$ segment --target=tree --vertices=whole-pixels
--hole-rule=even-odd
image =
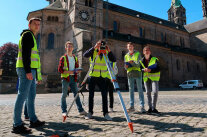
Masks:
[[[10,42],[8,43],[7,43],[0,47],[0,69],[4,70],[2,72],[2,76],[16,76],[16,61],[18,50],[18,45]]]

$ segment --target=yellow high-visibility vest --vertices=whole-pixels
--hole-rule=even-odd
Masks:
[[[64,65],[63,70],[65,71],[69,71],[69,65],[68,67],[66,56],[65,55],[61,57],[65,58],[64,59]],[[66,78],[71,74],[65,73],[66,74],[61,73],[61,78]],[[75,56],[74,55],[75,59],[75,63],[77,63],[77,57]]]
[[[19,41],[18,51],[18,55],[16,64],[16,68],[21,68],[23,67],[22,52],[22,39],[24,34],[28,32],[32,34],[34,43],[34,47],[32,49],[31,58],[31,62],[30,67],[33,68],[39,68],[40,61],[38,52],[36,40],[34,36],[30,31],[27,31],[23,33]]]
[[[107,71],[108,73],[106,63],[104,59],[104,58],[103,56],[101,60],[98,54],[98,56],[97,55],[98,53],[96,49],[95,51],[94,49],[93,58],[92,60],[90,56],[89,60],[90,58],[90,65],[92,65],[94,63],[93,69],[90,71],[89,76],[96,77],[101,77],[106,78],[107,76]]]
[[[160,79],[160,72],[152,73],[144,72],[143,78],[144,82],[147,82],[148,78],[149,79],[153,81],[159,81]],[[148,63],[148,67],[155,64],[157,62],[155,61],[159,59],[155,57],[152,57],[150,60],[149,65]],[[140,65],[141,64],[143,68],[145,68],[144,64],[140,61]]]
[[[137,62],[138,58],[140,53],[138,52],[137,52],[132,55],[134,56],[130,56],[129,53],[125,55],[125,62],[127,62],[132,61]],[[128,73],[133,70],[141,71],[140,68],[141,67],[131,67],[127,68],[127,73]]]

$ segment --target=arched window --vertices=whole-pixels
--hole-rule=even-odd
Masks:
[[[93,3],[92,5],[92,0],[89,0],[89,5],[88,3],[89,7],[92,7]]]
[[[73,0],[70,0],[70,8],[71,8],[73,4]]]
[[[51,21],[55,21],[55,17],[53,15]]]
[[[180,62],[177,58],[176,62],[177,70],[180,70]]]
[[[87,6],[92,7],[93,5],[93,0],[85,0],[85,6]]]
[[[200,67],[198,63],[197,66],[197,72],[200,72]]]
[[[47,21],[51,21],[51,16],[48,16]]]
[[[164,35],[162,31],[161,34],[161,42],[164,42]]]
[[[85,6],[88,6],[88,0],[85,0]]]
[[[40,33],[38,33],[37,38],[36,42],[37,40],[37,47],[39,50],[40,42]]]
[[[143,37],[143,28],[141,27],[139,27],[139,31],[140,37]]]
[[[57,23],[58,21],[58,17],[56,15],[55,20]]]
[[[126,54],[126,53],[127,52],[123,51],[122,50],[121,55],[122,60],[124,60],[124,58]]]
[[[54,33],[50,33],[48,36],[48,44],[47,49],[53,49],[54,47]]]
[[[118,25],[117,21],[114,21],[113,24],[113,28],[114,32],[117,32],[118,30]]]
[[[187,62],[187,71],[190,72],[190,62]]]

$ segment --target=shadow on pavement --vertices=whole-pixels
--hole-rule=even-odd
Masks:
[[[149,125],[154,126],[154,129],[157,130],[161,131],[174,132],[189,132],[187,133],[196,132],[202,132],[205,130],[202,128],[197,128],[187,125],[189,124],[175,123],[167,123],[158,121],[154,121],[145,119],[136,119],[138,120],[134,120],[131,122],[140,124],[145,125]]]
[[[37,128],[35,129],[41,132],[43,132],[38,136],[46,136],[59,135],[61,137],[68,137],[68,136],[72,137],[69,132],[75,132],[79,130],[91,130],[95,132],[102,132],[102,129],[100,128],[90,128],[89,125],[78,124],[72,123],[66,122],[68,123],[64,123],[58,122],[60,123],[54,122],[46,122],[46,125],[44,127],[40,128]]]
[[[162,111],[161,116],[180,116],[193,117],[206,118],[207,118],[207,113],[196,113],[182,112],[163,112]]]

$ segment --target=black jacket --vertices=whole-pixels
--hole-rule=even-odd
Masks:
[[[92,48],[91,48],[84,53],[83,56],[87,58],[91,57],[92,58],[93,58],[93,54],[95,49],[94,48],[93,46]],[[109,51],[108,56],[109,60],[112,62],[116,62],[116,58],[111,51],[110,53]],[[101,54],[99,55],[101,56]],[[101,58],[102,58],[103,57],[101,57]]]
[[[30,68],[31,62],[31,55],[32,49],[34,46],[34,42],[32,34],[34,35],[32,31],[31,31],[27,29],[28,30],[23,30],[23,31],[20,36],[22,36],[23,35],[22,40],[22,53],[23,65],[26,72],[27,73],[31,73],[31,66]],[[30,32],[23,33],[25,32],[26,31],[30,31]],[[24,36],[23,34],[24,33]]]

